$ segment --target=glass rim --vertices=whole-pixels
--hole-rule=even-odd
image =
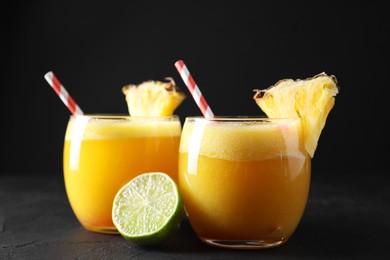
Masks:
[[[132,116],[127,114],[123,114],[117,113],[118,114],[112,113],[106,113],[108,114],[102,113],[93,113],[89,114],[75,115],[70,115],[70,119],[79,118],[102,119],[123,119],[144,120],[153,120],[160,119],[158,120],[164,119],[162,120],[175,119],[179,119],[179,115],[159,116]]]
[[[239,115],[237,116],[216,116],[208,118],[206,118],[202,116],[189,116],[185,118],[185,121],[198,122],[202,121],[205,122],[249,122],[247,121],[254,122],[275,121],[292,121],[299,120],[301,119],[297,117],[281,118],[283,117],[277,118],[270,118],[266,116],[253,116]]]

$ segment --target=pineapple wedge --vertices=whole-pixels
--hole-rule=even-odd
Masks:
[[[266,115],[271,118],[279,118],[284,117],[301,118],[304,138],[305,148],[309,155],[313,158],[317,147],[319,138],[326,121],[328,115],[335,103],[335,97],[338,93],[339,89],[336,77],[332,75],[330,76],[325,73],[321,73],[313,77],[303,80],[284,79],[279,81],[274,85],[264,90],[255,89],[254,99],[259,107],[263,110]]]
[[[179,89],[172,78],[166,78],[167,82],[149,80],[137,85],[130,84],[123,87],[122,91],[125,96],[130,116],[168,116],[172,115],[176,109],[186,97]]]

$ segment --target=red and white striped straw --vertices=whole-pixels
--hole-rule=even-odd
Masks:
[[[196,103],[200,109],[204,117],[208,118],[213,117],[214,117],[214,115],[212,111],[194,80],[190,73],[185,64],[182,60],[179,60],[175,62],[175,66],[184,82],[188,88],[194,99]]]
[[[71,96],[69,94],[65,88],[60,82],[53,72],[49,71],[44,76],[46,80],[53,89],[57,94],[66,106],[71,112],[74,115],[83,115],[83,111],[81,109],[75,102]]]

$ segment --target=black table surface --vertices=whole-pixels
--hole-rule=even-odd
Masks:
[[[66,196],[62,174],[42,175],[30,173],[23,175],[0,174],[0,259],[252,259],[256,258],[283,259],[390,259],[390,191],[387,174],[383,173],[348,174],[334,173],[313,173],[307,207],[299,226],[291,238],[282,246],[270,249],[258,250],[244,250],[224,249],[206,245],[197,238],[188,221],[184,221],[178,233],[167,241],[157,246],[149,247],[141,247],[117,235],[100,234],[87,231],[80,226],[71,209]]]

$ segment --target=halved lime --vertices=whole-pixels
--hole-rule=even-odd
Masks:
[[[151,172],[142,174],[132,179],[119,190],[114,199],[112,213],[113,222],[120,234],[125,238],[140,245],[153,245],[161,242],[169,238],[179,229],[183,216],[183,206],[181,197],[177,186],[170,176],[161,172]]]

